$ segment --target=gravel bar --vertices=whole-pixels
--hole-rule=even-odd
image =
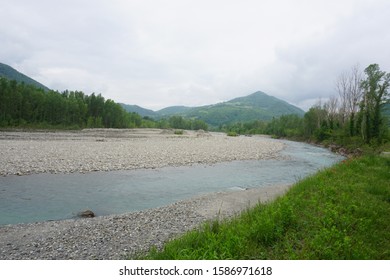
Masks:
[[[0,131],[0,176],[25,175],[35,173],[60,173],[123,170],[142,168],[157,168],[167,166],[181,166],[201,163],[208,164],[237,160],[281,159],[279,152],[284,148],[282,143],[263,137],[228,137],[224,134],[216,133],[184,131],[183,135],[176,135],[173,130],[143,129],[118,130],[114,129],[88,129],[80,131],[38,131],[34,132],[12,131]],[[125,214],[82,219],[76,219],[0,226],[0,259],[122,259],[146,251],[152,246],[161,247],[166,241],[178,236],[210,219],[230,217],[260,201],[267,201],[285,192],[289,186],[274,186],[224,193],[215,193],[182,201],[163,207]]]
[[[177,166],[190,165],[198,163],[207,164],[237,160],[250,160],[278,158],[278,152],[284,148],[282,143],[263,137],[229,137],[225,134],[204,132],[184,131],[182,135],[175,135],[173,130],[145,129],[86,129],[81,131],[61,132],[40,132],[0,131],[0,175],[4,176],[11,175],[25,175],[33,173],[63,173],[123,170],[143,168],[156,168],[168,166]]]

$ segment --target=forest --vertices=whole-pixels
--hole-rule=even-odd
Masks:
[[[147,117],[143,118],[138,113],[130,113],[124,110],[122,106],[110,99],[106,99],[100,94],[95,94],[87,95],[80,91],[65,91],[61,93],[57,91],[43,89],[32,85],[28,85],[4,78],[0,78],[0,127],[5,128],[31,128],[54,129],[109,128],[138,128],[142,127],[157,128],[193,129],[194,130],[202,129],[207,130],[208,128],[206,123],[200,120],[186,120],[181,117],[175,116],[157,121]]]

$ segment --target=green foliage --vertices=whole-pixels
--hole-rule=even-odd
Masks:
[[[230,124],[220,126],[220,130],[227,132],[234,132],[238,134],[244,135],[251,134],[265,134],[266,132],[267,122],[258,120],[255,121],[242,123],[243,122],[241,122]]]
[[[184,134],[183,130],[175,130],[174,133],[176,135],[183,135]]]
[[[386,98],[388,94],[388,89],[390,85],[390,74],[380,70],[379,65],[377,64],[371,64],[365,69],[366,79],[362,81],[362,87],[365,93],[361,104],[362,128],[363,136],[367,144],[374,138],[380,143],[383,136],[383,126],[386,126],[382,114],[381,106],[386,102]]]
[[[303,122],[302,118],[296,115],[286,115],[276,119],[274,118],[267,126],[265,132],[268,134],[274,135],[278,137],[282,137],[295,138],[302,136],[303,132]]]
[[[197,130],[201,129],[206,130],[208,130],[208,125],[203,121],[196,119],[184,119],[183,117],[179,116],[173,116],[168,119],[168,123],[170,128],[179,129]]]
[[[207,123],[214,127],[218,127],[222,125],[228,125],[241,122],[250,122],[258,120],[266,121],[270,120],[274,117],[291,114],[301,116],[305,113],[300,109],[286,102],[261,92],[257,92],[247,96],[238,98],[225,102],[217,104],[195,108],[185,111],[185,116],[198,118],[203,120]]]
[[[227,134],[227,136],[236,137],[240,135],[236,132],[234,131],[229,131]]]
[[[222,221],[211,221],[177,239],[167,243],[161,252],[155,249],[142,258],[149,259],[390,259],[390,253],[390,189],[390,158],[370,157],[346,160],[337,165],[322,171],[294,185],[286,195],[268,204],[260,204],[254,208],[246,211],[236,218]]]
[[[167,120],[162,120],[156,121],[149,117],[142,118],[138,113],[133,112],[129,113],[119,104],[110,99],[106,100],[102,95],[93,93],[89,96],[79,91],[65,91],[61,93],[51,90],[45,91],[32,85],[20,84],[13,80],[11,81],[4,78],[0,78],[0,127],[19,127],[42,128],[54,128],[58,129],[71,128],[136,128],[140,127],[159,128],[167,128],[197,130],[201,129],[208,130],[208,126],[204,121],[196,119],[185,119],[180,116],[174,116]]]
[[[223,126],[235,125],[237,123],[248,123],[260,121],[262,122],[271,120],[274,117],[279,117],[283,115],[293,115],[303,116],[304,111],[284,101],[268,95],[262,92],[256,92],[247,96],[234,99],[229,101],[216,104],[198,107],[174,106],[168,107],[155,112],[154,111],[145,109],[138,106],[121,104],[128,112],[136,112],[143,116],[154,117],[156,120],[169,119],[173,116],[177,117],[181,117],[187,120],[195,120],[203,122],[212,128],[217,128]],[[252,134],[259,133],[252,130]],[[203,128],[191,128],[195,130]]]
[[[105,127],[120,128],[141,127],[141,118],[138,114],[132,113],[127,113],[121,106],[110,99],[106,100],[100,95],[93,94],[89,96],[79,91],[65,91],[61,93],[51,90],[45,91],[32,85],[27,85],[23,83],[19,84],[15,81],[11,81],[4,78],[0,78],[0,123],[1,127],[21,127],[64,128]]]

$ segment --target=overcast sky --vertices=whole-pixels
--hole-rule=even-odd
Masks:
[[[107,99],[128,104],[135,104],[154,110],[173,105],[196,106],[215,103],[250,94],[259,90],[285,100],[306,110],[320,98],[324,99],[335,94],[335,81],[340,74],[358,63],[362,70],[372,63],[378,63],[383,71],[390,72],[390,1],[386,0],[183,0],[96,0],[92,1],[78,0],[0,0],[0,61],[9,65],[55,90],[82,90],[87,94],[100,93]]]

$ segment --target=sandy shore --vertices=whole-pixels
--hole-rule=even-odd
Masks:
[[[119,170],[139,168],[153,168],[169,166],[189,165],[195,163],[212,163],[235,160],[258,159],[275,159],[281,157],[278,152],[283,149],[283,144],[266,138],[256,137],[228,137],[223,134],[200,132],[186,132],[182,135],[175,135],[173,131],[159,130],[127,130],[96,129],[77,132],[0,132],[0,174],[4,176],[15,174],[22,175],[33,173],[90,172],[98,170]],[[290,187],[284,185],[221,193],[215,193],[178,202],[164,207],[131,213],[86,219],[55,221],[16,225],[0,226],[0,259],[121,259],[138,252],[147,250],[152,246],[161,246],[168,240],[198,226],[206,220],[230,217],[249,207],[253,206],[258,202],[268,201],[284,193]]]

